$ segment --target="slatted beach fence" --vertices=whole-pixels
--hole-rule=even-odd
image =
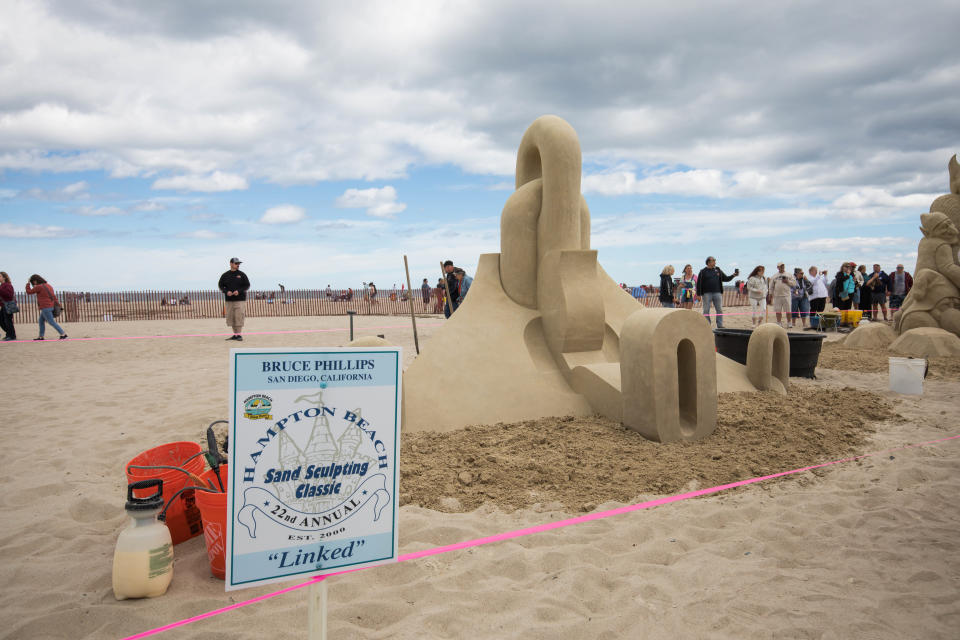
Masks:
[[[219,318],[224,316],[224,295],[218,290],[167,290],[163,291],[83,292],[56,291],[63,308],[63,314],[56,320],[60,323]],[[351,311],[359,315],[408,315],[407,291],[394,289],[380,290],[372,300],[364,290],[332,290],[329,296],[323,289],[290,289],[283,291],[248,291],[246,309],[247,317],[325,316],[344,315]],[[13,317],[16,324],[37,324],[39,314],[35,297],[21,292],[16,294],[21,311]],[[436,314],[443,312],[442,290],[432,288],[428,302],[424,302],[421,290],[415,290],[413,296],[415,313]],[[723,307],[747,305],[747,298],[735,289],[726,289],[723,294]],[[658,287],[648,287],[646,295],[637,300],[647,308],[661,307]],[[639,290],[634,287],[626,290],[633,295]]]
[[[218,290],[193,291],[179,290],[160,291],[84,292],[56,291],[64,312],[57,319],[58,323],[123,321],[128,320],[165,320],[219,318],[224,316],[224,295]],[[329,295],[323,290],[288,289],[284,291],[247,291],[246,316],[251,317],[267,317],[345,315],[351,311],[359,315],[400,315],[410,313],[405,290],[382,290],[372,299],[361,290],[332,290]],[[17,299],[21,311],[13,317],[16,324],[37,324],[39,313],[35,297],[18,292]],[[425,303],[419,290],[414,293],[414,312],[425,314],[443,312],[437,301],[438,290],[431,289],[429,301]]]

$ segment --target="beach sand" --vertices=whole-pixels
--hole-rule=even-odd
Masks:
[[[329,579],[329,629],[331,638],[956,638],[960,617],[960,439],[888,453],[704,497],[507,541]],[[175,547],[175,576],[167,594],[157,599],[116,602],[110,584],[115,539],[125,523],[123,466],[135,454],[163,442],[200,439],[207,424],[228,415],[227,354],[230,347],[331,346],[347,343],[346,317],[250,319],[243,344],[223,341],[229,331],[216,320],[147,321],[68,325],[71,337],[132,339],[3,344],[0,349],[5,395],[0,508],[0,638],[118,638],[276,590],[277,585],[224,594],[223,582],[210,576],[202,535]],[[489,425],[453,433],[445,441],[412,433],[403,444],[400,525],[400,553],[417,551],[725,482],[957,435],[960,382],[950,374],[926,381],[922,398],[888,393],[886,372],[841,370],[859,366],[854,358],[837,357],[812,380],[797,380],[791,399],[744,393],[722,396],[720,424],[713,437],[699,443],[660,447],[602,419],[546,420],[503,427],[502,438]],[[305,638],[306,588],[156,636],[184,638]],[[357,317],[356,336],[380,334],[403,347],[406,363],[415,356],[408,318]],[[422,345],[443,319],[418,318]],[[749,326],[749,318],[733,317],[726,326]],[[446,390],[438,379],[438,395],[470,390]]]

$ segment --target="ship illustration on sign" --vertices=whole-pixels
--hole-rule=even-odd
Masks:
[[[343,433],[335,440],[328,416],[324,411],[323,391],[298,397],[295,403],[306,402],[320,410],[317,416],[313,418],[308,440],[299,444],[289,428],[278,433],[278,467],[280,471],[296,469],[301,466],[313,465],[322,467],[332,464],[367,463],[370,469],[376,468],[377,457],[360,452],[363,433],[355,424],[349,423]],[[338,494],[305,498],[296,498],[296,483],[279,483],[274,488],[278,498],[289,504],[296,504],[299,510],[310,512],[319,512],[334,506],[353,493],[365,478],[358,474],[341,476],[336,480],[342,484]],[[362,410],[357,408],[350,411],[362,419]]]

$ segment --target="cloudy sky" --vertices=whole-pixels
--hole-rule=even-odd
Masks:
[[[948,187],[947,162],[960,148],[960,3],[944,2],[499,2],[380,2],[224,1],[0,0],[0,265],[20,288],[31,273],[40,273],[58,288],[77,290],[212,288],[230,256],[240,256],[255,288],[349,286],[372,280],[384,288],[403,280],[403,254],[409,255],[413,280],[437,276],[439,261],[450,257],[472,272],[480,253],[499,251],[499,216],[512,187],[516,148],[526,127],[541,114],[559,114],[577,130],[584,155],[582,188],[593,215],[592,244],[610,275],[631,284],[655,282],[664,263],[700,265],[712,253],[726,270],[773,264],[836,266],[843,260],[914,265],[920,214]]]

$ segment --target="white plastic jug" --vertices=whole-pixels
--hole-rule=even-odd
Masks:
[[[163,506],[162,489],[162,479],[151,479],[131,483],[128,487],[128,497],[125,508],[131,520],[127,528],[121,532],[116,545],[113,567],[113,591],[117,600],[160,596],[166,592],[173,575],[173,547],[170,532],[166,525],[155,518]],[[141,491],[156,486],[158,491],[148,498],[136,498],[133,494],[135,490]]]

